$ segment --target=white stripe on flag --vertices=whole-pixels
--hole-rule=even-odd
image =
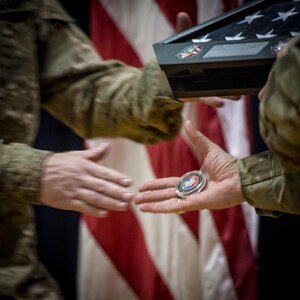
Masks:
[[[246,113],[245,100],[243,96],[240,101],[226,101],[224,106],[217,110],[218,116],[220,120],[223,133],[228,152],[232,155],[237,158],[248,156],[250,153],[250,144],[248,138],[247,126],[245,117]]]
[[[223,13],[224,12],[224,8],[223,1],[219,0],[198,0],[198,7],[197,5],[198,11],[197,15],[198,17],[198,22],[201,23],[211,19]]]
[[[217,233],[211,213],[209,210],[203,210],[201,213],[200,226],[201,238],[200,242],[201,246],[201,250],[199,253],[202,263],[203,293],[203,299],[218,300],[238,300],[237,296],[235,292],[235,288],[231,279],[229,268],[222,244]]]
[[[154,0],[145,0],[141,1],[133,0],[99,0],[109,14],[111,18],[120,31],[134,49],[143,63],[147,62],[150,58],[154,57],[154,52],[152,47],[152,43],[159,41],[175,33],[174,30],[164,16],[160,12],[160,11]],[[118,41],[115,41],[117,47]],[[135,22],[131,22],[133,18]]]

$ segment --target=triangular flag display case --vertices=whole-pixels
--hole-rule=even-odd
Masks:
[[[269,72],[279,50],[292,38],[300,33],[300,0],[287,1],[265,0],[257,0],[243,5],[238,8],[189,29],[157,43],[153,45],[158,62],[167,77],[171,88],[175,97],[192,97],[238,95],[256,95],[266,82]]]

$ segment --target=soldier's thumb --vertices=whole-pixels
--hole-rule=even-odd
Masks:
[[[179,33],[192,27],[192,23],[190,15],[184,12],[179,12],[176,17],[176,32]]]
[[[108,153],[110,148],[110,144],[108,143],[102,143],[96,148],[85,150],[80,152],[80,155],[84,158],[85,158],[94,162],[97,162],[104,158],[107,154]]]
[[[199,131],[194,128],[191,122],[189,120],[184,123],[184,127],[187,135],[189,139],[194,146],[196,150],[198,155],[202,157],[203,156],[208,152],[211,147],[213,143]]]

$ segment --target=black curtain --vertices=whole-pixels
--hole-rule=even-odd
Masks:
[[[64,211],[42,206],[34,206],[36,221],[39,257],[48,270],[56,280],[60,286],[66,300],[77,300],[77,265],[78,243],[78,233],[80,216],[77,212]],[[83,149],[84,141],[65,126],[45,111],[41,110],[41,121],[39,130],[35,145],[35,148],[51,150],[55,152],[60,152]],[[61,2],[68,12],[77,22],[80,27],[88,34],[89,14],[89,1],[63,0]]]
[[[294,299],[300,299],[299,280],[297,273],[300,268],[300,236],[297,228],[300,228],[300,215],[295,215],[285,214],[277,218],[259,216],[258,248],[257,257],[258,283],[259,300]],[[252,117],[252,126],[254,134],[254,153],[258,153],[266,150],[267,148],[262,139],[259,133],[258,116],[258,111],[259,101],[256,97],[252,97],[251,103]]]
[[[59,284],[64,295],[67,300],[76,300],[77,260],[78,234],[79,217],[79,213],[60,210],[43,206],[34,206],[35,213],[38,243],[38,251],[42,262]],[[36,142],[36,148],[50,150],[56,152],[75,150],[79,150],[83,148],[83,140],[77,136],[62,124],[55,119],[45,111],[41,111],[41,122],[38,136]]]

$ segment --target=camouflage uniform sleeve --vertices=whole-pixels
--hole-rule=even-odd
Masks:
[[[256,208],[258,213],[264,215],[278,216],[282,213],[300,214],[300,191],[299,187],[300,179],[300,137],[299,133],[300,115],[300,36],[293,40],[286,55],[277,59],[270,74],[269,85],[264,98],[261,103],[260,110],[260,128],[261,134],[271,151],[252,156],[238,161],[238,166],[241,178],[242,188],[245,199]]]
[[[5,199],[12,199],[17,202],[25,204],[39,204],[40,180],[41,179],[42,167],[44,161],[52,152],[34,149],[24,144],[13,143],[8,145],[4,144],[0,141],[0,185],[1,195],[5,197]]]
[[[264,98],[260,106],[260,128],[261,134],[269,148],[273,151],[281,166],[288,172],[300,172],[300,136],[299,132],[300,122],[300,35],[293,39],[289,47],[286,55],[276,61],[270,75],[269,84]]]
[[[43,106],[57,118],[73,129],[76,133],[85,138],[104,137],[125,137],[141,143],[154,143],[164,140],[169,140],[179,133],[182,123],[181,112],[183,104],[173,98],[165,77],[154,60],[141,69],[135,68],[114,60],[101,61],[88,39],[59,7],[55,5],[44,12],[41,34],[41,77]],[[55,10],[55,14],[50,12]]]
[[[250,205],[254,206],[259,214],[264,215],[272,216],[276,217],[283,213],[300,214],[300,191],[299,189],[300,173],[296,172],[285,172],[275,158],[273,153],[270,150],[269,151],[254,155],[238,160],[238,167],[240,174],[242,190],[245,199]]]

